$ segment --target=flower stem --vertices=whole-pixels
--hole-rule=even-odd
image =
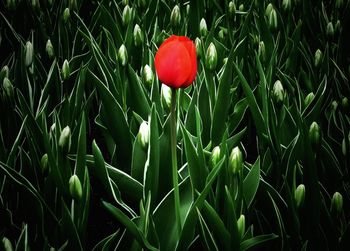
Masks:
[[[170,113],[171,141],[171,147],[172,169],[172,175],[174,191],[175,214],[175,215],[177,227],[177,232],[180,236],[182,225],[181,227],[180,210],[180,199],[178,183],[178,177],[177,160],[176,147],[177,143],[176,132],[176,122],[177,124],[176,117],[176,89],[172,89],[171,109]]]

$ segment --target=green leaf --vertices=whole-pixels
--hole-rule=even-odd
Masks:
[[[102,202],[104,206],[115,218],[119,220],[121,224],[123,224],[126,228],[136,239],[140,245],[149,250],[154,250],[154,251],[158,250],[158,249],[152,246],[147,240],[144,235],[134,222],[127,217],[121,210],[115,207],[111,204],[107,202],[104,201]]]
[[[253,237],[249,239],[243,241],[240,245],[240,250],[244,251],[263,243],[274,239],[278,238],[278,236],[274,234],[264,234],[266,235],[261,235]]]
[[[199,220],[200,225],[201,235],[204,240],[204,242],[206,245],[207,250],[219,250],[216,244],[213,236],[204,219],[201,214],[199,210],[197,208],[197,212]]]
[[[29,251],[30,249],[28,242],[28,226],[29,225],[25,224],[22,230],[16,246],[15,251]]]
[[[145,91],[142,87],[141,83],[136,73],[133,68],[129,65],[128,66],[128,70],[130,94],[130,105],[133,110],[137,113],[145,120],[146,120],[150,112],[150,101],[148,97],[147,95],[146,97]]]
[[[243,181],[243,193],[248,209],[253,201],[259,185],[260,179],[260,155],[258,158]]]
[[[207,177],[207,181],[204,188],[200,194],[198,194],[198,197],[191,206],[185,219],[183,227],[181,232],[181,236],[179,237],[177,247],[176,245],[176,250],[183,250],[187,249],[192,241],[194,236],[196,223],[198,218],[197,219],[196,210],[199,209],[200,211],[204,203],[205,199],[210,191],[212,185],[218,175],[219,174],[225,160],[225,156],[212,170]]]
[[[157,199],[159,178],[159,142],[158,123],[155,105],[152,105],[150,119],[149,123],[150,129],[150,135],[148,153],[148,159],[149,165],[145,168],[144,185],[144,189],[143,196],[145,200],[149,190],[152,195],[152,199],[151,204],[153,209]]]
[[[248,102],[250,110],[252,114],[258,134],[259,137],[263,137],[266,133],[266,127],[265,123],[264,118],[258,105],[252,90],[251,89],[247,81],[240,70],[237,65],[233,61],[234,68],[242,85],[242,87]]]
[[[117,156],[119,157],[120,163],[125,169],[129,169],[131,162],[131,158],[130,154],[132,149],[131,144],[130,133],[128,124],[123,111],[119,104],[112,94],[109,90],[95,74],[89,70],[89,72],[94,79],[93,83],[94,83],[101,96],[103,107],[103,113],[101,114],[106,127],[113,138],[117,146]]]

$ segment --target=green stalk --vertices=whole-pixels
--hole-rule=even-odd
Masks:
[[[178,183],[178,177],[177,160],[176,147],[177,143],[176,132],[176,122],[177,124],[176,117],[176,89],[172,89],[171,109],[170,113],[171,141],[172,171],[172,175],[174,190],[175,215],[177,227],[177,232],[180,237],[181,230],[180,207],[180,199]]]

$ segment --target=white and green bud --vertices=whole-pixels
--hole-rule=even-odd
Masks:
[[[203,18],[202,18],[199,25],[199,30],[202,37],[205,37],[208,33],[207,24],[205,19]]]
[[[142,79],[143,81],[147,86],[151,87],[153,82],[154,76],[153,72],[151,68],[147,63],[143,68],[142,71]]]
[[[138,1],[138,6],[144,8],[146,7],[147,3],[147,1],[145,0],[138,0],[137,3]]]
[[[315,67],[319,67],[322,61],[323,54],[321,50],[319,49],[317,49],[314,56],[314,63]]]
[[[335,5],[335,6],[337,9],[341,9],[343,5],[343,0],[336,0]]]
[[[32,64],[34,55],[34,51],[32,43],[29,41],[27,41],[25,47],[25,65],[28,67]]]
[[[41,171],[43,175],[46,175],[48,171],[48,155],[46,152],[42,157],[40,163]]]
[[[341,29],[341,25],[340,20],[337,20],[336,24],[335,25],[335,33],[338,34],[340,33]]]
[[[69,126],[66,126],[61,132],[58,144],[63,153],[68,153],[70,149],[71,143],[71,131]]]
[[[164,110],[169,111],[171,106],[172,93],[172,89],[171,88],[164,84],[162,84],[161,87],[161,102]]]
[[[14,96],[14,88],[10,80],[6,77],[3,80],[3,87],[5,95],[11,100]]]
[[[12,245],[10,241],[7,237],[3,237],[2,240],[2,246],[4,251],[12,251],[14,250]]]
[[[305,198],[305,185],[303,184],[301,184],[295,189],[294,194],[294,199],[296,207],[297,208],[299,209],[300,208],[303,206]]]
[[[69,180],[69,191],[72,198],[78,201],[80,201],[82,197],[82,186],[80,181],[77,175],[75,173],[74,176],[73,174]]]
[[[333,102],[332,100],[331,107],[333,111],[336,111],[338,106],[338,103],[335,99]]]
[[[232,18],[235,14],[236,12],[236,6],[234,2],[235,1],[230,1],[229,4],[229,13]]]
[[[1,70],[0,75],[0,79],[3,80],[4,78],[8,78],[9,76],[9,68],[6,64]]]
[[[286,10],[286,12],[291,10],[292,2],[292,0],[283,0],[282,3],[282,7],[285,12]]]
[[[270,30],[276,30],[278,26],[277,13],[275,9],[273,8],[270,13],[268,17],[268,23]]]
[[[260,41],[259,44],[258,51],[258,55],[261,61],[264,62],[266,61],[266,52],[265,45],[263,41]]]
[[[237,221],[237,225],[238,233],[240,237],[241,241],[242,240],[245,232],[245,216],[242,214],[241,214]]]
[[[39,10],[40,9],[40,5],[39,0],[31,0],[31,5],[33,10]]]
[[[69,0],[69,8],[73,10],[77,10],[78,6],[77,5],[77,0]]]
[[[122,4],[125,6],[129,4],[129,0],[122,0]]]
[[[337,215],[338,215],[342,212],[343,208],[343,199],[342,195],[338,192],[335,192],[331,200],[331,206],[330,210]]]
[[[206,67],[210,70],[215,70],[217,65],[217,53],[215,45],[211,42],[206,52]]]
[[[311,103],[315,96],[313,92],[310,92],[305,98],[304,100],[305,106],[306,107]]]
[[[283,86],[280,80],[276,80],[278,81],[275,81],[273,88],[272,96],[274,101],[275,101],[276,105],[280,107],[283,105],[284,97],[285,95]]]
[[[244,4],[243,3],[239,5],[239,11],[243,12],[244,10]]]
[[[126,66],[126,65],[128,61],[128,55],[127,50],[124,44],[122,44],[119,49],[118,52],[118,59],[120,63],[122,66]]]
[[[229,157],[229,169],[231,173],[235,175],[240,173],[242,171],[243,167],[243,156],[241,150],[240,151],[239,147],[235,147],[231,152],[230,156]]]
[[[212,167],[215,167],[220,160],[221,151],[219,146],[217,146],[213,148],[210,159],[210,164],[211,162]]]
[[[61,75],[63,80],[67,80],[69,78],[71,71],[70,72],[70,67],[69,63],[67,59],[65,59],[62,66]]]
[[[195,41],[195,45],[196,49],[197,57],[200,58],[203,56],[202,46],[202,42],[200,38],[196,37]]]
[[[138,135],[137,133],[137,137],[138,141],[143,148],[143,149],[147,149],[148,147],[150,135],[150,131],[149,124],[145,121],[143,121],[140,125]]]
[[[273,3],[269,3],[266,8],[265,10],[265,14],[268,18],[269,17],[271,12],[274,8],[272,4]]]
[[[16,0],[7,0],[7,2],[6,7],[10,10],[14,10],[16,7]]]
[[[63,13],[63,19],[64,23],[67,23],[70,18],[70,9],[69,8],[65,8],[65,9]]]
[[[134,39],[134,43],[137,48],[138,46],[142,45],[143,41],[144,41],[143,36],[143,34],[139,25],[137,24],[136,24],[133,31]]]
[[[173,27],[178,27],[180,25],[181,21],[181,16],[180,9],[178,5],[177,6],[176,4],[172,10],[170,17],[170,23],[172,26]]]
[[[332,38],[334,35],[334,27],[332,22],[330,22],[327,24],[326,31],[326,35],[330,38]]]
[[[319,125],[314,120],[311,125],[309,129],[309,137],[311,145],[312,146],[314,150],[318,150],[320,146],[321,142],[321,131]]]
[[[341,101],[342,108],[346,111],[349,109],[349,102],[347,97],[343,97]]]
[[[48,55],[48,56],[50,59],[54,57],[54,49],[50,39],[48,39],[46,45],[46,51]]]
[[[128,6],[130,5],[126,5],[123,10],[122,17],[122,21],[124,25],[128,25],[131,21],[133,18],[133,9]]]
[[[342,143],[342,152],[345,157],[347,153],[347,151],[346,144],[345,139],[346,138],[343,138]]]

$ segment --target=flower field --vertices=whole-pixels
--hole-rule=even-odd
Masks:
[[[0,6],[0,250],[225,250],[349,250],[350,244],[350,59],[350,1],[346,0],[231,0],[110,0],[83,1],[79,0],[3,0]]]

